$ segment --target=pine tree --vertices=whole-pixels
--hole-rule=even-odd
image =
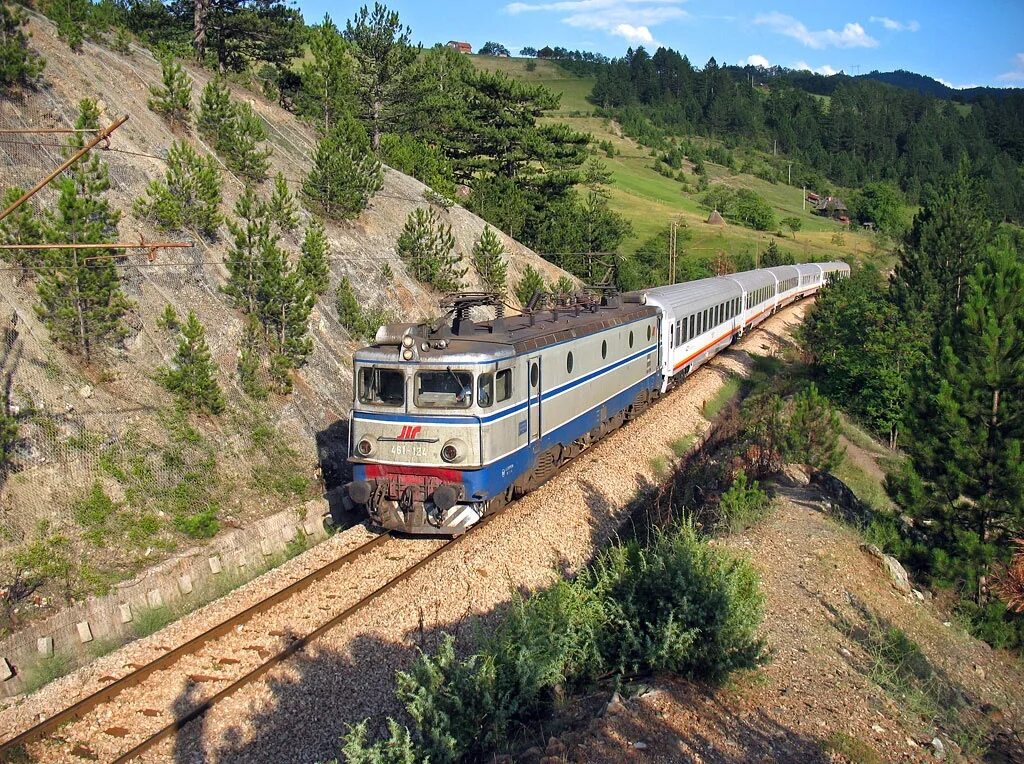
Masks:
[[[545,292],[545,285],[544,280],[540,273],[531,265],[527,265],[520,280],[516,286],[515,291],[516,296],[522,306],[526,306],[537,292]]]
[[[307,56],[300,65],[299,70],[302,86],[298,105],[301,113],[315,119],[322,134],[328,134],[341,114],[347,112],[353,96],[354,77],[352,60],[346,49],[346,42],[328,14],[319,25],[313,26],[309,32]]]
[[[279,172],[274,178],[274,188],[268,206],[268,211],[272,220],[285,232],[291,232],[299,226],[298,207],[294,197],[288,188],[287,182],[283,174]]]
[[[507,284],[507,264],[504,259],[505,252],[501,241],[490,226],[485,225],[483,232],[473,248],[473,258],[474,264],[482,279],[489,289],[503,294]]]
[[[564,275],[559,277],[556,281],[551,283],[548,291],[553,295],[572,295],[576,290],[576,286],[572,279]]]
[[[271,224],[264,205],[256,197],[251,189],[246,189],[237,201],[235,209],[236,220],[228,219],[227,224],[233,239],[225,260],[229,275],[228,283],[222,288],[223,292],[231,297],[234,306],[253,316],[257,316],[261,260],[267,248],[277,248],[277,238],[271,229]]]
[[[311,294],[319,296],[327,292],[329,285],[328,251],[329,247],[323,224],[319,219],[314,218],[306,229],[302,244],[298,268]]]
[[[450,225],[444,223],[434,209],[416,208],[408,217],[397,243],[397,253],[407,263],[413,276],[418,280],[431,286],[440,291],[457,291],[463,287],[462,279],[468,269],[459,267],[462,259],[454,250],[455,244]]]
[[[349,333],[353,339],[361,338],[363,333],[362,311],[359,301],[355,294],[350,281],[347,277],[342,277],[339,283],[336,296],[336,309],[340,323]]]
[[[268,241],[261,249],[259,260],[256,302],[259,319],[266,331],[275,352],[289,360],[293,367],[299,367],[312,349],[312,342],[308,335],[308,318],[313,306],[313,297],[298,268],[290,263],[285,252],[273,241]]]
[[[197,121],[197,127],[200,135],[213,144],[215,149],[219,153],[225,153],[228,149],[229,145],[233,112],[229,91],[223,79],[219,77],[215,77],[208,82],[204,88],[201,96]]]
[[[0,244],[37,244],[43,242],[44,230],[43,222],[29,203],[24,203],[0,222]],[[39,251],[17,249],[19,250],[3,250],[3,259],[12,265],[19,267],[19,281],[33,274],[43,260]],[[21,197],[25,191],[18,187],[11,187],[0,199],[0,207],[5,208]]]
[[[186,322],[181,328],[181,337],[173,362],[173,368],[164,370],[160,379],[168,390],[173,393],[182,407],[199,412],[218,414],[223,411],[225,404],[224,398],[216,378],[217,367],[212,358],[206,338],[205,330],[193,311],[189,311]]]
[[[268,147],[261,148],[260,143],[266,140],[268,136],[265,124],[248,103],[233,103],[233,115],[230,123],[230,145],[225,156],[226,162],[231,169],[252,180],[259,182],[265,179],[272,150]]]
[[[151,110],[163,115],[173,123],[185,125],[189,123],[191,102],[191,83],[182,66],[172,56],[168,55],[161,58],[162,82],[161,86],[150,86],[151,97],[148,101],[148,106]]]
[[[844,453],[838,444],[841,428],[839,414],[819,392],[813,382],[808,389],[795,396],[793,410],[788,423],[786,443],[787,456],[790,460],[809,465],[815,469],[825,471],[834,469],[841,461]]]
[[[994,230],[990,221],[985,196],[978,183],[970,177],[966,160],[960,163],[958,171],[944,182],[916,215],[910,232],[900,252],[892,283],[893,297],[907,318],[917,318],[923,334],[930,335],[932,329],[949,321],[959,310],[965,298],[964,284],[992,240]]]
[[[122,337],[126,332],[122,319],[131,305],[123,294],[114,261],[115,253],[109,250],[48,249],[38,286],[39,302],[35,309],[56,341],[90,362],[97,344]],[[106,165],[101,162],[97,154],[91,152],[55,182],[59,197],[54,210],[48,214],[44,226],[45,239],[52,243],[102,243],[116,240],[119,215],[104,197],[109,185]],[[95,102],[88,99],[81,101],[77,129],[97,129],[99,112]],[[80,148],[84,141],[77,133],[71,142],[70,149]]]
[[[219,209],[222,198],[220,173],[212,157],[200,156],[188,142],[176,141],[168,150],[167,169],[163,180],[154,180],[147,186],[146,195],[135,200],[135,213],[141,217],[152,217],[160,228],[166,230],[192,229],[208,237],[214,237],[222,219]]]
[[[341,219],[354,218],[366,207],[372,197],[383,185],[383,167],[371,151],[365,131],[351,116],[342,115],[331,131],[318,142],[313,161],[313,166],[304,183],[303,191],[310,200],[322,207],[327,215]]]
[[[261,368],[260,361],[260,327],[256,316],[248,316],[245,323],[240,344],[237,368],[240,385],[245,393],[256,400],[264,400],[267,396],[267,390],[260,377]]]
[[[20,7],[12,2],[2,2],[0,6],[0,94],[14,86],[31,84],[41,73],[46,61],[28,47],[29,36],[23,30],[29,21]]]
[[[401,26],[398,14],[379,3],[375,3],[372,12],[364,5],[346,25],[344,36],[351,44],[351,53],[355,60],[355,91],[363,119],[371,136],[371,144],[374,151],[378,151],[384,127],[401,121],[410,107],[410,77],[420,49],[411,46],[411,28]]]
[[[158,326],[169,331],[177,331],[180,327],[180,321],[177,312],[172,304],[168,303],[157,321]]]
[[[50,20],[56,25],[58,37],[66,42],[71,50],[79,52],[84,41],[92,5],[91,0],[60,0],[44,3],[42,9]]]
[[[980,603],[987,598],[987,580],[994,564],[1008,561],[1012,539],[1024,534],[1024,319],[1024,270],[1019,253],[1003,245],[992,247],[961,287],[961,309],[940,331],[937,341],[940,353],[921,373],[912,388],[912,414],[906,448],[913,466],[898,484],[900,504],[923,522],[918,525],[929,537],[931,573],[941,582],[966,587]],[[956,285],[946,284],[947,291],[954,294]]]

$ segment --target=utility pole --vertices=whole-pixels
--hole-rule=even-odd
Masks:
[[[672,220],[670,227],[669,250],[669,284],[676,284],[677,239],[677,233],[678,221]]]
[[[792,185],[792,162],[791,160],[788,164],[788,185]]]
[[[802,211],[806,211],[806,199],[807,195],[806,190],[806,184],[802,188]]]

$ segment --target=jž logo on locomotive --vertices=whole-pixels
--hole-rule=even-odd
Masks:
[[[411,440],[416,438],[419,434],[421,430],[421,426],[413,426],[405,425],[398,437],[398,440]]]

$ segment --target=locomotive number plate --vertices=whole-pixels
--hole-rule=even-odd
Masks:
[[[392,456],[407,457],[423,457],[427,456],[427,449],[425,445],[410,443],[393,443],[390,448],[390,453]]]

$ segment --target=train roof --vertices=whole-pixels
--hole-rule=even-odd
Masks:
[[[648,304],[656,305],[675,310],[682,309],[701,309],[706,305],[714,304],[727,299],[741,296],[740,288],[735,282],[726,277],[712,277],[695,281],[657,287],[630,294],[639,296],[643,295]]]
[[[380,329],[373,344],[356,352],[355,361],[392,362],[401,358],[403,337],[410,336],[414,339],[413,350],[419,363],[428,363],[435,358],[439,361],[477,363],[488,359],[495,360],[526,353],[569,339],[656,316],[656,309],[626,295],[599,302],[595,301],[559,306],[533,312],[474,322],[457,311],[450,322],[439,325],[422,324],[391,324]],[[420,350],[425,342],[428,347],[427,351]]]

